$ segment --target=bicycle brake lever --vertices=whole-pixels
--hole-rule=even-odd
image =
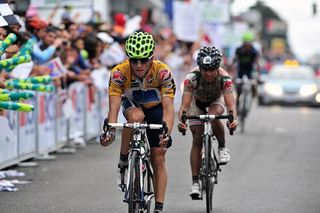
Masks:
[[[110,127],[109,123],[108,125],[109,118],[107,117],[104,119],[103,130],[105,132],[109,131]]]
[[[229,122],[230,123],[231,123],[235,120],[234,119],[233,111],[229,111],[229,120],[228,118]],[[229,129],[229,134],[232,135],[233,135],[234,130],[233,129]]]
[[[184,124],[186,124],[186,111],[183,111],[181,118],[181,122]],[[182,131],[182,134],[183,136],[186,135],[186,131]]]
[[[168,133],[168,129],[167,125],[165,121],[162,121],[162,127],[163,125],[162,129],[163,135],[166,135]]]

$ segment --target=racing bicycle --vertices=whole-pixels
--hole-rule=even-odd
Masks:
[[[206,196],[206,213],[213,213],[213,194],[214,184],[218,184],[218,173],[221,172],[220,164],[217,157],[217,154],[214,147],[214,142],[216,139],[214,130],[210,122],[215,119],[228,119],[230,123],[234,120],[233,113],[230,110],[229,115],[211,115],[207,114],[201,115],[186,115],[186,112],[183,112],[181,119],[182,123],[186,123],[186,120],[191,119],[199,119],[204,121],[204,131],[202,137],[203,144],[202,148],[201,161],[201,165],[199,173],[200,188],[201,192],[200,194],[200,198],[202,201],[205,193]],[[232,135],[234,131],[230,130],[230,134]],[[181,134],[185,135],[185,131]]]
[[[240,87],[238,90],[238,94],[236,95],[239,95],[237,105],[237,110],[240,123],[240,132],[243,133],[244,133],[245,129],[245,121],[248,115],[251,108],[253,95],[252,93],[252,89],[254,84],[254,81],[248,78],[247,75],[245,75],[241,78],[236,79],[236,85]],[[239,93],[240,91],[240,95]]]
[[[150,160],[150,149],[146,132],[147,129],[161,129],[163,134],[167,134],[168,129],[165,122],[161,124],[149,124],[136,122],[134,123],[108,123],[108,119],[105,119],[104,126],[104,132],[106,132],[111,128],[116,128],[120,129],[125,128],[129,128],[133,130],[131,139],[130,144],[128,164],[128,176],[126,184],[123,188],[124,194],[124,202],[128,203],[128,213],[136,213],[151,212],[151,201],[154,197],[153,172]]]

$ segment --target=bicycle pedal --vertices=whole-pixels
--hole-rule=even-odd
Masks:
[[[201,200],[201,196],[198,194],[190,194],[191,199],[194,200]]]
[[[152,193],[153,194],[146,195],[145,203],[146,202],[147,203],[152,199],[154,198],[154,194]]]

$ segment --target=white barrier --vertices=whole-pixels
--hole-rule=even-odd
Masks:
[[[0,137],[0,169],[2,165],[2,167],[9,166],[17,162],[18,162],[18,118],[17,114],[19,114],[15,111],[7,111],[6,113],[5,111],[5,116],[0,116],[0,128],[1,132]]]
[[[84,136],[85,124],[85,117],[86,107],[85,103],[86,97],[86,88],[84,84],[80,82],[76,82],[76,83],[71,84],[68,90],[68,95],[71,100],[72,105],[71,109],[69,108],[72,112],[69,119],[69,139],[73,139]]]
[[[67,118],[64,110],[63,109],[64,104],[66,100],[67,90],[59,90],[56,94],[57,98],[56,99],[56,123],[55,121],[56,127],[55,125],[56,131],[56,142],[58,145],[66,143],[68,139]]]
[[[56,94],[54,93],[38,93],[37,96],[37,106],[35,107],[37,110],[37,152],[40,154],[45,154],[51,151],[54,151],[56,146],[56,133],[55,122],[56,118],[55,113]]]
[[[19,134],[18,135],[18,152],[19,160],[22,161],[36,156],[37,152],[36,136],[37,132],[36,127],[37,119],[37,115],[35,111],[27,113],[23,112],[19,112],[18,114],[18,118],[19,122],[18,129]],[[24,103],[30,104],[35,106],[37,104],[37,100],[36,96],[31,99],[24,101]]]
[[[100,116],[99,105],[99,101],[97,101],[99,97],[98,93],[95,94],[95,99],[96,101],[94,103],[90,102],[89,97],[89,91],[87,88],[86,97],[86,104],[85,123],[85,139],[88,140],[89,140],[97,136],[100,132],[101,125]]]
[[[82,83],[77,82],[70,85],[68,91],[61,90],[54,93],[35,93],[35,97],[25,102],[34,105],[36,110],[33,112],[4,111],[4,115],[0,117],[0,169],[17,164],[22,161],[55,151],[57,151],[66,145],[68,141],[77,137],[81,137],[87,140],[93,139],[100,134],[103,120],[107,114],[108,102],[108,97],[105,91],[98,90],[96,96],[96,102],[91,104],[88,100],[88,88]],[[67,95],[70,99],[70,108],[65,106]]]

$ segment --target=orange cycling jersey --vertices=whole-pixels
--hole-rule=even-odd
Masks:
[[[111,74],[109,85],[109,96],[120,96],[124,95],[130,100],[131,100],[146,108],[150,108],[155,106],[161,103],[161,97],[169,97],[174,98],[176,86],[170,69],[167,65],[162,62],[158,60],[153,60],[150,69],[142,80],[136,77],[132,70],[130,69],[130,65],[129,60],[125,60],[125,61],[118,65],[112,69]]]

